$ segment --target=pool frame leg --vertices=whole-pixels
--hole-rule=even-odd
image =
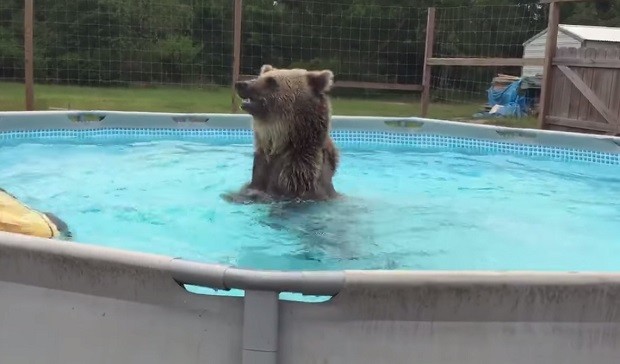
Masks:
[[[246,290],[244,300],[243,335],[242,364],[277,364],[278,340],[278,331],[279,319],[278,314],[279,296],[279,292],[269,291]]]

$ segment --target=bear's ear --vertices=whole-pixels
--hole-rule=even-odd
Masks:
[[[322,71],[313,71],[308,73],[308,83],[312,89],[316,92],[325,92],[330,91],[333,85],[334,81],[334,75],[332,71],[328,70],[324,70]]]
[[[271,65],[269,64],[265,64],[261,67],[260,72],[261,75],[267,72],[274,70],[274,67]]]

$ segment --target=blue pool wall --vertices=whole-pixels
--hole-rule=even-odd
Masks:
[[[504,364],[617,364],[620,353],[620,273],[581,272],[341,271],[317,272],[269,272],[187,261],[182,259],[0,232],[0,332],[0,363],[121,363],[130,364],[191,363],[254,364],[317,363],[353,363]],[[335,117],[333,134],[340,144],[413,145],[431,149],[446,147],[465,151],[549,157],[582,162],[618,164],[620,140],[611,137],[483,126],[415,118]],[[51,112],[0,112],[0,146],[22,141],[89,140],[152,137],[204,137],[210,135],[250,141],[250,119],[244,115],[139,113],[104,111],[59,111]],[[284,292],[330,297],[327,301],[317,303],[288,301],[279,297]],[[242,293],[238,295],[220,296],[191,293],[188,285]]]

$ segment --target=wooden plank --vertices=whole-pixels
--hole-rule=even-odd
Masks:
[[[541,66],[545,63],[543,58],[473,58],[469,57],[461,58],[436,58],[432,57],[427,60],[427,64],[433,66],[490,66],[488,67],[497,66]]]
[[[242,7],[243,5],[242,0],[234,0],[234,15],[233,38],[233,54],[232,77],[232,112],[235,113],[239,111],[239,106],[234,88],[235,83],[239,80],[240,67],[241,61],[241,41],[242,19]]]
[[[603,93],[607,96],[605,102],[610,108],[613,116],[615,115],[617,124],[614,129],[613,135],[620,135],[620,102],[618,101],[620,98],[620,88],[616,92],[616,88],[620,83],[620,69],[606,69],[605,79],[608,81],[603,89]],[[615,48],[613,49],[606,49],[605,59],[609,60],[616,60],[620,59],[620,49]]]
[[[610,84],[608,88],[606,93],[608,96],[608,101],[607,105],[609,105],[619,121],[620,121],[620,102],[616,102],[620,97],[620,69],[614,69],[610,74],[609,78],[610,80]],[[620,49],[608,49],[607,55],[607,59],[620,59]],[[617,133],[620,133],[620,126],[618,124]]]
[[[591,104],[583,94],[577,90],[575,86],[574,87],[571,82],[570,88],[574,93],[578,95],[578,105],[579,103],[577,119],[581,120],[589,120],[589,112],[591,108]],[[591,74],[594,70],[590,68],[577,68],[576,71],[582,79],[590,78]],[[577,53],[578,55],[577,57],[584,60],[587,56],[591,58],[591,51],[587,48],[580,48]],[[566,78],[566,76],[556,67],[562,76],[562,77]],[[586,55],[586,50],[588,50],[588,55]]]
[[[559,5],[555,3],[551,3],[549,11],[549,14],[547,30],[547,36],[545,48],[545,56],[543,66],[543,77],[541,86],[540,103],[540,107],[538,125],[540,129],[544,129],[544,122],[549,110],[550,91],[552,88],[552,62],[555,57],[555,54],[557,46],[557,39],[559,24],[559,18],[560,12]]]
[[[565,91],[563,88],[563,77],[558,77],[558,73],[561,72],[555,68],[552,68],[553,75],[554,81],[550,86],[551,89],[550,94],[547,115],[560,116],[562,110],[560,106],[562,97],[564,97]],[[567,51],[566,49],[558,49],[557,52],[562,52]]]
[[[416,91],[423,91],[423,85],[415,84],[382,83],[371,82],[345,81],[334,81],[334,88],[357,88],[366,89],[389,90]],[[248,80],[258,77],[255,75],[239,75],[239,80]]]
[[[560,96],[558,97],[564,97],[569,100],[568,114],[568,118],[575,119],[579,119],[580,108],[582,100],[587,102],[581,93],[577,90],[557,67],[554,67],[554,84],[561,80],[563,84],[561,89],[554,88],[554,92],[559,92]],[[577,59],[578,55],[578,52],[576,48],[571,48],[569,49],[558,49],[558,56],[565,57],[560,53],[563,51],[567,58]],[[549,115],[558,116],[558,114],[554,111],[553,103]],[[579,71],[584,71],[582,67]],[[565,97],[561,94],[567,95]]]
[[[574,88],[566,77],[556,78],[557,77],[564,76],[559,69],[552,69],[552,76],[554,80],[552,84],[556,86],[552,88],[557,95],[551,95],[558,97],[560,101],[555,105],[560,106],[556,108],[553,102],[550,106],[549,111],[549,115],[564,117],[569,119],[570,105],[576,97],[580,97],[580,93],[578,92],[573,93]],[[557,53],[560,50],[556,50]]]
[[[569,116],[565,114],[568,111],[562,108],[562,99],[567,98],[567,90],[569,95],[572,88],[566,89],[564,84],[565,78],[557,68],[552,68],[550,72],[552,72],[553,82],[550,86],[550,92],[547,115],[550,115],[560,117],[565,117]],[[559,49],[555,51],[559,53],[567,50],[563,49]]]
[[[597,70],[603,74],[603,84],[601,88],[601,92],[598,94],[602,95],[601,100],[608,106],[614,115],[614,110],[612,100],[612,87],[614,82],[614,78],[616,73],[616,69],[604,69],[600,70]],[[598,59],[598,61],[607,61],[612,59],[613,49],[604,49],[602,52],[602,59]]]
[[[595,78],[597,69],[591,68],[575,68],[577,69],[570,69],[589,87],[595,83]],[[582,95],[582,101],[586,106],[585,116],[582,120],[595,121],[600,121],[596,120],[601,116],[594,107],[588,98],[580,90],[576,90]],[[583,59],[595,59],[597,53],[595,49],[591,48],[584,48],[584,54]],[[577,88],[571,82],[572,89]],[[603,117],[602,121],[607,122]],[[599,94],[593,93],[597,96]]]
[[[585,68],[593,72],[590,82],[587,82],[583,77],[582,79],[587,86],[591,89],[594,95],[596,95],[601,104],[605,106],[609,110],[609,114],[613,115],[607,103],[604,98],[605,94],[603,91],[603,86],[605,82],[605,75],[608,71],[604,69]],[[593,121],[602,122],[606,122],[604,117],[595,109],[591,108],[590,107],[591,113],[588,120]],[[601,59],[605,59],[605,49],[596,49],[594,53],[593,60]],[[576,71],[575,68],[571,70]],[[572,68],[567,67],[568,69]],[[575,72],[577,75],[579,74]]]
[[[571,99],[571,104],[577,104],[576,111],[570,114],[570,118],[584,121],[588,120],[588,115],[590,104],[583,94],[573,86],[572,82],[564,75],[557,66],[552,69],[557,71],[554,75],[553,83],[556,84],[560,79],[564,81],[565,85],[564,88],[559,90],[559,92],[565,94],[567,93]],[[576,59],[583,59],[585,56],[585,48],[581,48],[576,51],[571,50],[571,52],[567,55]],[[586,68],[576,68],[575,70],[582,79],[586,78],[586,72],[590,69]],[[550,112],[549,115],[558,116],[555,112]]]
[[[601,96],[601,101],[610,108],[611,114],[615,116],[616,112],[615,114],[613,99],[619,96],[611,94],[615,75],[618,70],[612,69],[599,69],[596,71],[602,75],[600,76],[601,82],[597,94]],[[611,53],[612,49],[602,49],[600,52],[600,59],[607,60]]]
[[[28,112],[34,110],[34,47],[33,43],[34,9],[33,0],[25,0],[24,7],[24,46],[25,90],[25,107]]]
[[[591,121],[573,119],[554,116],[548,116],[545,118],[546,123],[573,128],[586,129],[597,131],[606,132],[610,132],[612,129],[609,124]]]
[[[423,88],[421,98],[421,117],[427,117],[430,101],[430,91],[432,78],[431,77],[431,67],[428,63],[429,58],[431,58],[433,54],[436,12],[434,7],[428,8],[427,21],[425,45],[425,53],[422,84]]]
[[[550,71],[554,73],[553,77],[554,81],[550,88],[551,88],[548,103],[547,115],[561,116],[561,103],[562,97],[566,97],[566,90],[563,89],[563,77],[557,77],[561,75],[560,71],[554,68]]]
[[[562,65],[570,67],[598,68],[620,69],[620,60],[606,59],[579,59],[560,57],[556,57],[553,61],[553,65]]]
[[[414,91],[423,91],[423,85],[415,84],[408,84],[386,83],[365,82],[349,81],[337,81],[334,83],[334,87],[349,88],[377,89],[382,90],[391,90]]]
[[[615,117],[607,107],[598,97],[586,83],[572,70],[566,66],[558,66],[559,69],[588,100],[591,104],[605,119],[611,126],[615,126],[618,122]]]
[[[561,3],[580,2],[588,2],[599,1],[597,0],[539,0],[539,3],[542,4]]]

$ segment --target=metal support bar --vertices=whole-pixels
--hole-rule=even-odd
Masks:
[[[204,286],[220,289],[233,289],[288,292],[295,292],[312,295],[335,295],[345,286],[345,273],[341,271],[314,271],[306,272],[270,271],[239,269],[227,266],[193,262],[175,258],[170,261],[169,271],[174,279],[181,284]]]
[[[271,291],[246,290],[244,300],[243,339],[242,364],[277,364],[278,340],[278,328],[279,322],[278,313],[279,293]]]

